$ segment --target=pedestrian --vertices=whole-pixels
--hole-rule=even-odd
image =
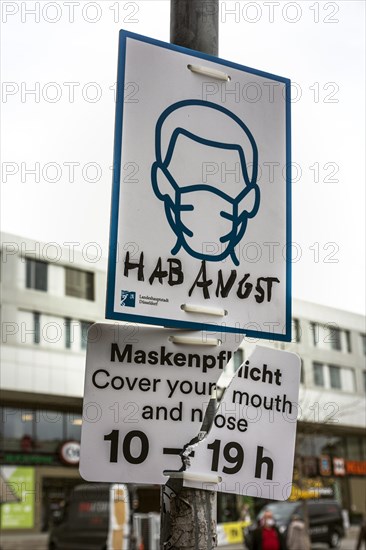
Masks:
[[[291,519],[287,532],[287,541],[286,539],[287,550],[311,550],[311,545],[310,538],[304,521],[298,514],[294,514]]]
[[[240,521],[245,522],[249,524],[251,520],[250,516],[250,512],[249,505],[246,503],[244,503],[241,509],[240,514]]]
[[[254,530],[253,534],[251,550],[285,550],[284,542],[275,524],[272,512],[268,510],[263,513],[263,516],[260,522],[260,526]]]
[[[365,550],[366,550],[366,517],[364,516],[361,524],[358,538],[356,546],[356,550],[362,550],[362,546],[363,546]]]

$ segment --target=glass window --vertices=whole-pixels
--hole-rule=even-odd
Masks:
[[[300,433],[298,430],[296,438],[296,448],[299,455],[304,456],[311,456],[315,454],[315,452],[313,448],[313,436],[311,435]]]
[[[314,384],[317,386],[324,386],[324,373],[323,364],[314,362],[313,364]]]
[[[292,341],[299,343],[301,340],[300,323],[298,319],[297,320],[296,318],[292,320],[293,326],[293,336],[294,340]]]
[[[366,334],[360,334],[361,338],[363,354],[366,355]]]
[[[336,389],[341,389],[341,371],[340,367],[331,365],[329,367],[330,380],[330,384],[331,388]]]
[[[1,438],[0,436],[1,445],[5,450],[12,451],[22,451],[27,452],[31,451],[34,446],[34,418],[35,414],[34,411],[23,409],[23,410],[4,407],[1,411]]]
[[[345,333],[346,343],[346,348],[348,353],[351,353],[352,350],[351,345],[351,340],[350,331],[346,330],[343,332]]]
[[[234,364],[234,372],[236,372],[244,361],[243,354],[243,350],[239,348],[236,352],[234,352],[233,360]]]
[[[316,347],[318,343],[319,339],[318,331],[318,327],[317,323],[311,322],[310,324],[310,328],[312,335],[313,345]]]
[[[304,359],[300,358],[301,363],[300,378],[300,383],[304,383],[305,378],[304,373],[304,365],[303,360]]]
[[[362,437],[364,438],[361,438],[361,458],[363,461],[366,460],[366,437]]]
[[[64,414],[58,411],[49,411],[44,410],[36,412],[35,427],[35,433],[37,445],[37,449],[41,452],[55,452],[59,444],[64,438]]]
[[[327,436],[325,441],[319,453],[320,454],[343,457],[345,456],[345,443],[343,437],[331,436]]]
[[[33,342],[36,344],[39,344],[40,342],[40,313],[38,312],[33,312],[34,333],[34,338]]]
[[[361,439],[355,436],[348,436],[347,438],[346,436],[347,446],[347,458],[350,460],[362,460],[363,456],[362,449],[362,443]]]
[[[90,300],[94,300],[94,273],[67,267],[65,270],[66,274],[65,283],[65,295]]]
[[[81,349],[86,349],[87,345],[87,333],[89,328],[93,323],[86,321],[81,321]]]
[[[354,392],[356,389],[356,385],[355,370],[352,368],[345,368],[343,367],[339,370],[341,370],[341,384],[342,390],[350,392]]]
[[[329,326],[330,333],[329,340],[331,349],[339,351],[341,351],[341,332],[339,328]]]
[[[48,263],[40,261],[26,258],[26,287],[32,289],[47,291],[47,287]]]
[[[68,413],[66,419],[66,440],[73,440],[80,441],[81,437],[81,430],[82,418],[80,414],[74,413]]]
[[[68,349],[72,348],[71,347],[71,320],[70,318],[66,318],[65,321],[65,347]]]

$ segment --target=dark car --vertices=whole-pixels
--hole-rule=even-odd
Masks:
[[[63,513],[55,520],[59,523],[51,529],[49,539],[49,550],[106,550],[109,535],[112,540],[117,540],[121,535],[121,531],[112,533],[115,520],[111,521],[111,516],[118,520],[118,524],[123,526],[124,547],[129,546],[129,542],[133,541],[135,545],[144,544],[145,548],[149,548],[149,541],[156,541],[159,532],[160,488],[156,486],[141,484],[132,485],[99,483],[88,483],[75,486]],[[122,541],[115,543],[121,546]]]
[[[62,519],[62,523],[53,527],[50,533],[49,542],[49,550],[106,550],[109,525],[110,501],[110,484],[99,484],[79,485],[74,489]]]
[[[313,543],[328,543],[331,549],[339,546],[341,538],[345,536],[345,531],[343,523],[342,509],[336,500],[309,500],[306,504],[309,520],[309,526],[311,541]],[[257,526],[264,512],[268,510],[272,512],[277,526],[282,536],[286,538],[287,529],[291,519],[292,515],[296,513],[302,517],[304,516],[304,507],[302,502],[277,502],[265,505],[259,514],[256,521],[244,531],[245,546],[250,550],[252,542],[252,533]]]

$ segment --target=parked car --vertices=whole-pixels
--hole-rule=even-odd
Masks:
[[[144,545],[145,549],[157,550],[159,546],[160,518],[160,487],[142,484],[131,485],[98,483],[87,483],[75,486],[62,514],[56,519],[57,523],[50,531],[49,542],[49,550],[106,550],[110,548],[137,548]]]
[[[54,526],[50,531],[49,544],[49,550],[107,550],[107,542],[110,526],[110,513],[111,485],[99,483],[97,484],[84,484],[76,486],[72,493],[59,524]],[[128,516],[129,510],[128,497],[124,503],[125,509],[123,514]]]
[[[337,501],[325,499],[323,500],[307,500],[307,506],[309,521],[309,530],[312,543],[328,543],[330,548],[337,548],[345,534],[342,511],[341,507]],[[296,502],[277,502],[265,505],[257,517],[257,520],[250,526],[244,530],[244,541],[246,546],[250,550],[252,542],[252,535],[255,528],[257,527],[262,516],[266,510],[270,510],[273,514],[277,526],[282,536],[286,538],[287,529],[293,514],[298,514],[303,518],[303,504],[300,500]]]

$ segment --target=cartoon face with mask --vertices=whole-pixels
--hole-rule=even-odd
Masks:
[[[260,191],[256,182],[258,169],[258,151],[254,138],[245,124],[229,110],[217,104],[200,100],[187,100],[174,104],[164,111],[158,120],[156,127],[155,144],[156,160],[152,167],[152,184],[155,194],[164,204],[166,218],[177,239],[171,254],[177,254],[182,247],[189,255],[198,259],[210,261],[220,261],[230,256],[235,265],[240,265],[234,248],[244,236],[249,218],[253,218],[257,213],[260,201]]]

